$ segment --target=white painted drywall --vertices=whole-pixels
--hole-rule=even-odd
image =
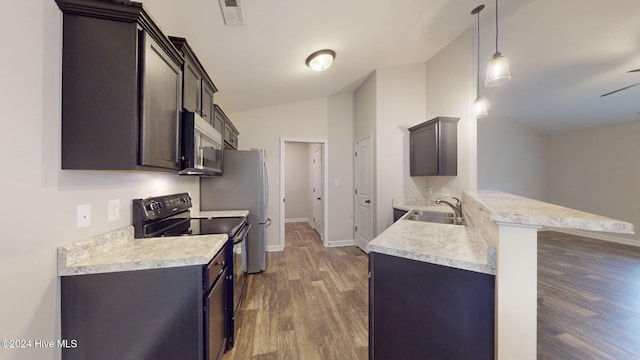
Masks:
[[[426,72],[425,63],[413,64],[393,67],[377,70],[377,113],[376,130],[377,136],[375,146],[376,150],[377,188],[375,201],[377,205],[375,234],[379,234],[393,223],[392,199],[407,196],[420,196],[419,182],[409,176],[409,135],[408,128],[425,121],[426,101]]]
[[[305,219],[305,221],[311,218],[309,190],[310,178],[308,159],[308,143],[287,142],[285,145],[285,159],[286,163],[285,170],[285,220],[288,221]]]
[[[492,112],[486,117],[478,120],[478,188],[486,190],[497,190],[542,201],[548,201],[549,183],[549,161],[552,157],[549,151],[550,141],[549,136],[507,119],[501,118],[499,114]]]
[[[640,221],[640,122],[610,126],[559,134],[550,136],[549,180],[549,201],[560,205],[630,222],[639,227]],[[623,237],[640,239],[640,235],[636,234]]]
[[[5,157],[3,174],[0,178],[0,185],[3,189],[1,217],[3,232],[0,243],[0,307],[2,314],[0,324],[0,339],[37,339],[52,341],[60,340],[60,292],[57,268],[56,248],[61,245],[131,225],[131,199],[177,192],[189,192],[197,204],[199,198],[198,179],[194,177],[180,177],[172,174],[78,171],[60,170],[61,92],[61,66],[62,34],[61,13],[55,1],[4,2],[0,18],[0,30],[5,34],[13,34],[5,39],[4,45],[11,50],[11,56],[4,56],[0,72],[0,97],[3,109],[0,124],[0,151]],[[12,349],[0,348],[0,359],[56,359],[60,357],[59,349]],[[91,226],[80,229],[76,228],[76,207],[82,204],[91,204]],[[113,199],[120,199],[120,220],[107,222],[107,203]]]
[[[377,72],[373,72],[354,93],[354,119],[353,123],[354,129],[354,137],[352,141],[354,145],[359,141],[371,135],[372,145],[371,153],[372,159],[372,173],[371,192],[372,196],[371,201],[371,210],[373,213],[372,230],[372,234],[376,236],[376,222],[377,218],[375,215],[378,207],[376,193],[377,184],[376,175],[377,171],[376,162],[376,145],[377,99]],[[352,200],[354,195],[351,195]]]
[[[473,32],[470,30],[462,34],[438,53],[426,62],[426,119],[442,116],[456,117],[460,118],[457,129],[458,133],[458,175],[454,177],[450,176],[436,176],[424,177],[427,189],[431,187],[434,195],[445,195],[460,196],[463,189],[477,189],[477,147],[476,143],[477,135],[476,118],[471,116],[471,104],[475,100],[474,61]]]
[[[353,141],[354,133],[354,98],[353,93],[346,93],[332,96],[328,98],[328,137],[329,141],[328,156],[330,160],[328,168],[328,202],[329,209],[328,214],[329,232],[328,240],[347,242],[354,240],[354,209],[353,204],[354,170],[353,163],[354,145]]]
[[[329,172],[337,171],[352,177],[352,170],[344,170],[352,165],[352,155],[348,147],[338,146],[338,151],[332,151],[332,144],[343,139],[345,134],[338,134],[334,131],[329,132],[328,127],[334,120],[329,121],[329,113],[336,119],[341,119],[351,126],[351,98],[348,94],[325,98],[318,98],[305,101],[237,112],[228,114],[241,134],[240,147],[244,149],[251,148],[262,148],[266,150],[270,173],[270,186],[271,200],[268,210],[268,215],[272,220],[273,225],[267,228],[266,239],[267,246],[280,247],[279,241],[280,237],[278,224],[280,223],[279,206],[282,199],[278,199],[280,180],[280,138],[315,139],[327,139],[330,156],[327,160]],[[353,212],[352,197],[333,197],[329,196],[329,213],[336,211],[346,212],[343,208],[351,209],[347,217],[335,219],[336,223],[329,222],[329,234],[328,241],[343,240],[343,229],[350,226]]]

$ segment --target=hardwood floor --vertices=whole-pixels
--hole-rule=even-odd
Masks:
[[[268,359],[368,359],[368,258],[362,251],[354,247],[324,248],[319,237],[306,223],[286,223],[286,247],[284,252],[267,253],[267,270],[263,273],[249,276],[246,299],[236,320],[237,333],[235,348],[224,355],[223,360]],[[539,267],[538,292],[542,299],[538,311],[538,359],[597,359],[640,360],[640,248],[552,232],[540,232],[539,236],[538,259]]]
[[[236,319],[236,343],[233,349],[223,356],[223,360],[239,359],[368,359],[368,259],[365,253],[354,247],[324,248],[318,234],[305,223],[290,223],[285,225],[286,247],[283,252],[267,253],[267,269],[264,273],[249,275],[246,298]]]
[[[554,232],[540,232],[539,236],[538,281],[538,293],[543,299],[538,311],[538,359],[600,359],[633,360],[640,359],[640,248]]]

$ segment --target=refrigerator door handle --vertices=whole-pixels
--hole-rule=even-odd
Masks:
[[[268,207],[269,201],[269,172],[268,165],[266,159],[266,153],[263,161],[263,165],[265,172],[265,182],[263,183],[264,189],[264,195],[266,198],[266,200],[264,205],[265,211]]]

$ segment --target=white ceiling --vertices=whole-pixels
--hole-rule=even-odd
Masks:
[[[452,0],[241,0],[245,21],[243,26],[224,26],[218,0],[144,0],[145,5],[166,34],[186,37],[220,91],[214,97],[227,113],[253,108],[292,102],[354,90],[374,69],[425,61],[466,30],[475,27],[475,17],[469,12],[483,1]],[[625,73],[640,66],[640,0],[500,0],[500,49],[510,60],[513,81],[496,88],[481,88],[480,93],[491,101],[490,115],[505,117],[544,132],[551,133],[624,122],[640,121],[640,86],[603,98],[602,94],[640,81],[640,73]],[[495,49],[495,2],[488,1],[480,19],[481,31],[480,65],[483,70]],[[325,72],[316,73],[306,67],[304,61],[309,54],[325,47],[337,52],[335,64]]]

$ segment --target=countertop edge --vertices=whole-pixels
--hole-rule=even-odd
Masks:
[[[91,274],[155,269],[184,266],[205,265],[224,247],[228,239],[227,234],[214,234],[185,237],[167,237],[134,239],[133,234],[133,226],[122,228],[87,239],[68,244],[57,248],[57,276],[71,276]],[[150,246],[159,252],[150,256]],[[184,239],[189,239],[189,246],[185,246]],[[175,247],[169,242],[176,241]],[[113,259],[109,258],[113,253]]]
[[[372,252],[393,256],[432,264],[444,266],[456,269],[464,270],[492,275],[496,274],[496,267],[490,263],[484,264],[471,263],[466,261],[450,259],[432,255],[424,254],[419,254],[404,250],[375,245],[370,245],[368,249]],[[489,260],[491,257],[491,249],[493,249],[493,254],[495,254],[495,247],[489,246],[487,251]]]

